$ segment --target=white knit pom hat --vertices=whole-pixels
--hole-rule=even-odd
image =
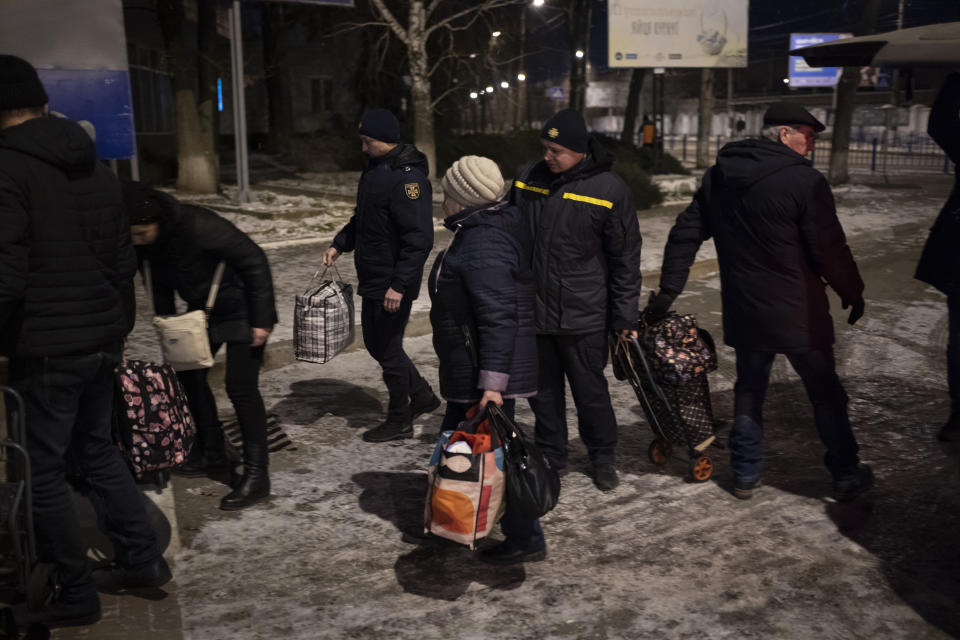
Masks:
[[[491,159],[478,156],[464,156],[455,162],[446,172],[441,182],[442,189],[445,194],[465,206],[472,206],[500,200],[505,192],[505,186],[503,178],[497,164]]]

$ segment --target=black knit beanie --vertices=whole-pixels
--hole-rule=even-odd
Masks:
[[[144,225],[159,223],[172,217],[171,215],[178,205],[176,200],[168,194],[151,188],[139,182],[130,181],[122,183],[123,198],[130,225]]]
[[[388,143],[399,143],[400,139],[399,123],[393,113],[386,109],[380,108],[376,108],[365,111],[361,119],[359,127],[359,134],[367,136]]]
[[[41,107],[48,103],[48,97],[35,69],[30,63],[18,57],[10,55],[0,55],[0,110],[18,109],[34,107]]]
[[[560,145],[577,153],[587,153],[587,146],[588,134],[585,122],[581,114],[573,109],[564,109],[552,116],[545,124],[541,132],[541,138]]]

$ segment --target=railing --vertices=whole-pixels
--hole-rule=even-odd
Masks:
[[[906,136],[893,143],[885,143],[882,138],[854,141],[849,144],[848,161],[849,169],[879,173],[908,171],[928,173],[953,173],[954,166],[945,153],[933,140],[925,136]],[[696,135],[671,135],[664,138],[664,149],[683,162],[692,163],[696,158]],[[809,156],[815,167],[825,171],[829,165],[831,141],[827,139],[818,139],[813,153]],[[731,139],[725,136],[711,136],[709,156],[715,158],[718,150]]]

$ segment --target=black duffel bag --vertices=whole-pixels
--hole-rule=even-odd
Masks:
[[[493,403],[488,403],[486,407],[490,423],[504,444],[505,450],[504,454],[507,502],[508,508],[528,518],[539,518],[553,509],[558,501],[560,490],[560,478],[558,472],[533,442],[525,438],[517,424],[505,415],[501,408]]]

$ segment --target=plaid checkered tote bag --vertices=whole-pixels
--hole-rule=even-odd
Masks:
[[[327,270],[317,271],[303,295],[296,296],[294,314],[294,350],[296,359],[311,362],[326,363],[350,345],[355,338],[355,306],[352,286],[342,281],[339,272],[334,268],[338,280],[322,280]],[[321,281],[318,286],[313,286],[319,276]]]

